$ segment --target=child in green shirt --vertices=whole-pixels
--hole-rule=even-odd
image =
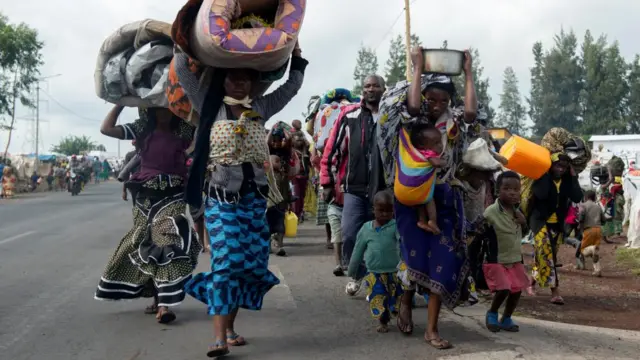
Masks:
[[[400,262],[399,240],[393,215],[393,194],[388,191],[381,191],[374,196],[374,220],[364,224],[358,233],[354,250],[349,264],[348,275],[355,278],[359,266],[364,260],[368,273],[365,277],[367,292],[367,299],[370,304],[370,310],[373,317],[379,321],[378,332],[383,333],[388,332],[388,324],[391,318],[391,314],[397,314],[396,302],[402,294],[401,284],[397,276],[397,267]]]

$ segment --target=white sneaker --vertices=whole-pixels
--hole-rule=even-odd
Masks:
[[[353,280],[355,281],[351,281],[346,285],[345,292],[350,296],[354,296],[357,294],[361,287],[361,281],[357,281]]]

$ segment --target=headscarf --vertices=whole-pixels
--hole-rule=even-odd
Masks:
[[[450,76],[432,74],[422,75],[421,82],[421,89],[423,93],[429,89],[439,89],[444,91],[448,93],[452,99],[456,96],[456,91],[455,86]]]

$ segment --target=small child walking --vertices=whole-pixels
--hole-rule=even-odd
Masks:
[[[517,206],[520,201],[521,189],[520,176],[516,173],[509,170],[500,174],[497,179],[496,184],[498,195],[496,202],[485,209],[484,216],[486,223],[485,239],[487,246],[487,251],[483,271],[487,284],[493,295],[493,300],[491,306],[486,315],[486,327],[493,332],[503,331],[515,332],[519,331],[519,326],[515,324],[511,317],[517,306],[523,289],[527,288],[530,282],[523,264],[521,250],[522,226],[526,221],[524,216]],[[498,312],[501,305],[506,301],[502,319],[498,320]]]
[[[269,194],[266,217],[271,237],[271,249],[278,256],[287,256],[286,252],[284,248],[285,220],[285,214],[291,201],[291,191],[287,175],[282,164],[282,159],[276,155],[270,155],[271,168],[275,177],[275,185],[284,199],[279,203],[276,203],[272,200],[276,195]]]
[[[388,325],[392,314],[397,314],[400,304],[398,300],[402,293],[401,283],[397,277],[397,267],[400,262],[399,240],[396,227],[396,223],[393,217],[393,194],[388,191],[380,191],[374,197],[373,206],[374,220],[364,224],[358,233],[354,250],[349,264],[348,275],[352,277],[357,276],[358,268],[364,259],[368,273],[365,277],[367,292],[367,298],[373,318],[379,321],[377,332],[382,333],[388,332]]]
[[[582,239],[577,248],[576,254],[577,260],[577,270],[585,270],[585,257],[592,257],[593,261],[593,276],[601,276],[601,268],[599,260],[599,247],[603,236],[602,227],[606,220],[605,214],[599,204],[596,203],[596,193],[592,190],[585,191],[585,201],[582,206],[583,211],[579,214],[579,220],[583,234]]]

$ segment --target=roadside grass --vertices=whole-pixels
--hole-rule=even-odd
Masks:
[[[619,248],[616,252],[616,264],[629,268],[629,269],[633,275],[640,276],[640,249]]]

